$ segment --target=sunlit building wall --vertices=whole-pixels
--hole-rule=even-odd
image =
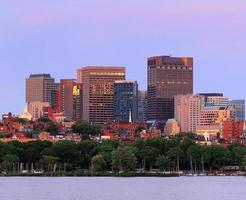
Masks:
[[[91,66],[87,67],[84,67],[77,70],[77,82],[82,84],[83,97],[82,100],[83,115],[83,119],[91,123],[97,123],[102,124],[113,120],[113,94],[114,96],[113,85],[116,80],[125,80],[125,67],[118,67]]]
[[[204,96],[189,94],[191,95],[179,95],[175,96],[175,105],[174,103],[175,110],[175,118],[177,121],[181,129],[181,132],[191,132],[195,133],[196,131],[196,127],[201,124],[200,123],[201,110],[203,109],[205,103],[205,99]]]

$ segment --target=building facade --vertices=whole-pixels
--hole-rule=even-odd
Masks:
[[[168,119],[168,121],[166,123],[164,130],[164,134],[167,136],[174,136],[179,133],[180,133],[180,128],[177,121],[174,119]]]
[[[147,92],[145,91],[138,91],[138,120],[139,122],[143,122],[146,121],[146,116],[147,112],[146,114],[147,106]]]
[[[91,123],[95,123],[102,124],[113,120],[113,94],[114,96],[113,86],[116,80],[125,80],[125,67],[107,67],[92,66],[81,68],[77,70],[77,82],[82,84],[82,89],[83,93],[82,102],[83,112],[82,118],[87,121]]]
[[[204,96],[205,100],[205,104],[207,104],[204,106],[209,106],[208,99],[210,97],[223,97],[223,93],[200,93],[197,95]]]
[[[165,123],[169,119],[174,118],[174,96],[184,94],[193,94],[193,58],[186,58],[165,56],[149,57],[148,60],[148,80],[147,103],[147,120],[152,121],[159,121]]]
[[[60,89],[61,107],[61,111],[64,115],[65,116],[71,118],[73,117],[73,87],[75,83],[75,80],[71,79],[61,79],[60,84]]]
[[[209,106],[208,106],[201,110],[200,123],[201,126],[207,126],[219,124],[222,127],[224,120],[225,122],[228,118],[229,119],[233,118],[231,110],[227,107]]]
[[[200,120],[201,112],[203,108],[205,103],[205,99],[204,96],[189,94],[191,95],[179,95],[175,96],[175,118],[177,121],[181,129],[181,132],[189,132],[196,133],[196,129],[199,124],[200,126]]]
[[[232,108],[234,116],[236,121],[245,121],[245,100],[233,100],[229,102],[229,106]]]
[[[52,75],[48,74],[31,74],[29,78],[26,79],[26,101],[27,103],[34,102],[46,102],[52,105],[52,93],[58,88],[58,84],[55,83],[55,79],[50,76]]]
[[[45,108],[50,107],[50,104],[47,102],[32,102],[28,103],[27,109],[30,114],[31,114],[32,118],[33,121],[34,119],[34,121],[44,116],[45,112],[44,111]]]
[[[237,121],[234,119],[227,119],[227,120],[223,122],[223,127],[222,138],[228,141],[229,140],[234,140],[239,139],[243,137],[244,129],[244,122],[242,121]]]
[[[75,83],[73,86],[73,94],[72,92],[73,96],[73,117],[75,120],[79,120],[82,119],[82,110],[83,112],[82,101],[83,93],[82,88],[82,84],[78,83]]]
[[[222,96],[208,96],[207,98],[206,105],[209,106],[216,106],[225,107],[229,105],[229,98]]]
[[[138,85],[136,81],[127,81],[123,80],[121,81],[115,81],[114,86],[114,97],[113,116],[113,120],[115,121],[132,122],[136,122],[138,119]]]

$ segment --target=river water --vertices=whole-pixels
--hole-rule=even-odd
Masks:
[[[82,177],[74,178],[68,177],[64,178],[22,177],[0,177],[0,200],[235,200],[246,200],[246,177],[190,177],[168,178],[122,178],[88,177]]]

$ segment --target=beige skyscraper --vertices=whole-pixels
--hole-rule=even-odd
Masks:
[[[55,83],[55,79],[50,76],[50,74],[31,74],[29,78],[26,79],[26,101],[27,103],[36,102],[46,102],[52,105],[52,92],[54,92],[58,87],[59,86]]]
[[[205,103],[205,98],[204,96],[188,94],[189,95],[179,95],[175,96],[175,101],[174,105],[175,109],[175,118],[177,121],[181,129],[181,132],[191,132],[196,133],[196,129],[200,124],[200,122],[201,112]]]
[[[77,82],[82,84],[83,97],[82,98],[82,107],[83,119],[91,123],[96,123],[100,124],[105,123],[109,121],[112,121],[113,117],[113,96],[114,92],[113,90],[113,86],[116,80],[125,80],[125,67],[110,67],[91,66],[87,67],[84,67],[77,70]]]

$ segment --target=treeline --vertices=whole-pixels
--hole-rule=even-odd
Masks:
[[[85,171],[89,173],[108,172],[134,172],[139,171],[143,172],[151,170],[166,171],[190,170],[195,171],[207,171],[220,170],[225,166],[246,166],[246,148],[239,145],[233,145],[228,147],[224,147],[220,145],[204,146],[195,144],[192,136],[189,135],[183,139],[178,136],[171,139],[160,138],[144,140],[140,139],[132,144],[121,144],[116,141],[108,141],[98,142],[89,140],[85,140],[77,143],[70,141],[61,141],[56,143],[52,143],[47,141],[38,141],[23,143],[15,141],[8,143],[0,143],[0,169],[1,173],[19,173],[24,170],[33,171],[40,171],[53,173],[60,172],[68,172]]]

